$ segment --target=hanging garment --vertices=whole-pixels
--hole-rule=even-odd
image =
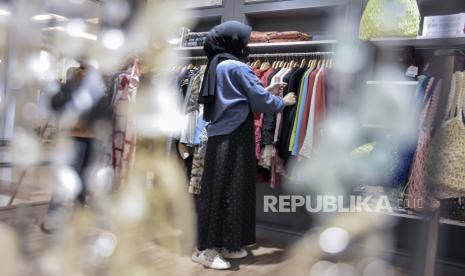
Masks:
[[[413,142],[392,145],[392,159],[393,163],[389,177],[389,181],[388,185],[398,188],[403,186],[407,183],[409,174],[416,148],[418,139],[418,130],[416,130],[413,138],[412,139]],[[415,107],[414,112],[410,118],[413,122],[408,125],[419,125],[418,120],[418,115],[424,107],[425,91],[429,82],[430,78],[424,77],[419,77],[419,84],[417,89],[415,93],[413,105]]]
[[[335,79],[337,75],[335,74],[333,70],[327,68],[327,72],[325,77],[325,81],[324,85],[325,93],[326,111],[327,110],[329,114],[338,109],[339,104],[340,106],[340,101],[339,96],[337,92],[338,90],[336,86],[337,82]]]
[[[253,114],[254,120],[255,140],[255,152],[256,160],[259,160],[261,155],[262,132],[262,131],[264,116],[264,114],[262,113],[255,113]]]
[[[128,176],[129,168],[133,164],[136,144],[136,133],[134,123],[128,116],[129,106],[136,102],[137,91],[139,83],[139,72],[137,63],[135,63],[128,74],[128,72],[121,73],[118,78],[118,89],[115,93],[113,103],[115,112],[113,120],[113,131],[110,143],[111,147],[108,147],[107,154],[109,162],[113,167],[115,174],[115,179],[124,183]]]
[[[206,129],[207,123],[203,118],[203,107],[201,106],[199,107],[201,114],[198,119],[195,133],[194,142],[195,147],[194,151],[190,177],[189,183],[188,192],[192,194],[200,194],[201,190],[201,180],[203,173],[204,167],[204,163],[206,148],[208,137]]]
[[[276,120],[276,125],[274,133],[273,145],[272,149],[271,168],[271,172],[270,187],[273,188],[280,186],[281,177],[284,173],[284,168],[283,161],[278,154],[277,145],[279,141],[280,137],[281,126],[282,120],[282,112],[278,112]],[[297,68],[293,68],[288,71],[283,79],[284,82],[288,83],[292,74],[297,70]],[[288,85],[282,93],[288,93]],[[279,95],[282,96],[284,95]]]
[[[271,145],[272,143],[272,131],[274,130],[275,114],[268,113],[264,113],[263,116],[261,134],[261,139],[260,144],[261,148],[263,148],[267,145]],[[273,79],[275,75],[282,69],[278,69],[270,68],[270,72],[265,73],[263,77],[262,78],[262,82],[266,82],[268,86],[273,83]]]
[[[262,134],[262,130],[264,118],[264,114],[262,113],[254,113],[254,120],[255,134],[256,156],[256,160],[260,159],[261,152]],[[268,80],[265,76],[269,70],[266,70],[254,69],[254,72],[258,78],[259,78],[265,88],[268,86]]]
[[[191,177],[189,183],[188,192],[194,194],[200,194],[201,190],[201,180],[203,175],[204,169],[204,165],[206,150],[208,139],[208,137],[206,129],[204,124],[203,127],[200,131],[199,138],[199,145],[195,148],[194,154],[191,173]],[[202,127],[202,125],[199,126]]]
[[[302,87],[299,97],[297,110],[295,119],[291,134],[289,145],[289,150],[293,155],[297,155],[294,153],[294,148],[295,138],[299,133],[302,123],[303,118],[305,113],[305,106],[310,104],[311,94],[309,96],[309,92],[313,86],[314,79],[318,71],[316,70],[308,70],[308,73],[305,78]]]
[[[427,171],[426,173],[428,147],[430,142],[434,119],[438,109],[438,104],[442,81],[432,78],[427,89],[427,103],[420,116],[420,121],[419,136],[416,150],[410,173],[409,179],[407,184],[405,197],[407,205],[406,208],[418,211],[431,209],[435,209],[439,207],[439,202],[432,197],[432,192],[426,182]]]
[[[273,154],[273,149],[274,135],[276,124],[277,117],[279,113],[277,114],[268,113],[263,116],[265,116],[264,121],[264,125],[262,131],[262,135],[263,139],[262,144],[265,146],[261,152],[259,161],[258,165],[264,168],[271,169],[271,162]],[[284,78],[291,70],[283,67],[272,79],[271,84],[283,82]]]
[[[194,144],[194,140],[197,123],[197,119],[199,118],[199,105],[198,101],[200,93],[201,85],[204,72],[200,68],[196,68],[187,76],[189,76],[186,82],[188,87],[184,86],[182,87],[186,89],[182,111],[185,115],[184,125],[182,128],[181,133],[179,138],[179,142],[188,145],[186,146],[191,146]]]
[[[263,114],[262,126],[261,139],[261,148],[265,148],[268,145],[272,145],[273,141],[273,134],[275,124],[275,120],[276,114],[270,113],[267,113]],[[268,75],[268,85],[274,83],[273,78],[278,74],[281,72],[282,68],[278,69],[274,69],[274,71]]]
[[[296,116],[294,121],[294,125],[292,129],[291,137],[289,143],[289,150],[293,156],[297,156],[297,150],[298,142],[296,141],[300,135],[300,133],[302,126],[307,124],[308,117],[310,105],[314,103],[312,99],[315,83],[316,76],[317,76],[319,72],[318,68],[313,70],[309,72],[308,80],[304,84],[302,91],[300,95],[300,105],[296,111]]]
[[[284,107],[283,114],[281,132],[280,136],[279,141],[276,146],[277,146],[279,150],[278,153],[283,160],[284,164],[287,162],[289,155],[288,149],[291,129],[292,128],[296,111],[296,105],[291,106]],[[297,99],[300,97],[299,89],[300,91],[300,84],[303,78],[306,71],[304,68],[299,67],[289,79],[287,94],[285,90],[284,96],[291,92],[295,93]]]
[[[319,129],[318,127],[321,123],[323,119],[325,110],[324,107],[325,104],[324,99],[324,70],[320,69],[315,79],[315,83],[313,87],[311,105],[307,125],[302,128],[297,144],[299,144],[293,148],[302,155],[309,158],[313,150],[313,148],[316,142],[316,137],[319,133]]]

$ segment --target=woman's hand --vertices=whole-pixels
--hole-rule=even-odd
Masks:
[[[271,93],[271,94],[275,95],[279,95],[283,93],[284,89],[287,85],[287,83],[283,82],[277,82],[273,84],[272,84],[265,89]]]
[[[288,93],[283,99],[285,106],[291,106],[295,104],[296,104],[296,97],[295,93],[291,92],[292,93]]]

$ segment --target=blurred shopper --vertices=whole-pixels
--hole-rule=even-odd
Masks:
[[[105,96],[105,87],[102,79],[98,71],[87,65],[83,64],[77,68],[70,68],[67,72],[66,82],[62,86],[59,92],[51,98],[51,108],[56,113],[61,128],[65,130],[71,139],[73,146],[73,155],[69,164],[65,164],[57,171],[63,175],[67,175],[63,179],[59,177],[48,208],[47,216],[42,223],[41,228],[44,232],[49,233],[53,232],[59,226],[59,222],[65,204],[70,203],[70,194],[81,206],[85,206],[88,187],[88,181],[86,176],[89,172],[94,159],[98,156],[101,142],[97,139],[92,127],[95,122],[110,119],[112,112],[108,104],[108,100]],[[66,183],[59,182],[64,180]]]

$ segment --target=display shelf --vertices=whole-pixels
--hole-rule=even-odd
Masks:
[[[294,42],[278,43],[263,43],[249,44],[251,53],[263,53],[284,52],[309,52],[319,50],[325,50],[332,49],[338,42],[335,40],[317,40],[313,41]]]
[[[394,212],[375,212],[375,213],[394,217],[412,219],[418,220],[422,220],[425,218],[424,217],[418,214],[413,214],[409,213],[405,210],[400,209],[396,209],[392,211]],[[451,225],[459,226],[463,227],[465,226],[465,222],[444,218],[440,218],[440,224]]]
[[[404,47],[429,48],[450,48],[465,47],[465,36],[457,37],[444,37],[438,38],[422,37],[421,36],[414,38],[403,38],[399,37],[385,38],[374,38],[369,41],[379,47]]]
[[[401,218],[405,218],[418,220],[422,220],[424,219],[422,216],[414,214],[410,214],[403,210],[393,210],[393,212],[375,212],[373,213],[384,215]]]
[[[322,40],[318,41],[309,41],[297,42],[275,43],[261,43],[249,44],[250,49],[251,53],[255,54],[256,53],[260,54],[267,53],[281,53],[304,52],[309,52],[323,50],[329,50],[333,48],[338,42],[335,40]],[[180,47],[174,49],[182,56],[195,56],[204,55],[203,47]]]
[[[369,85],[395,85],[414,86],[418,85],[418,81],[367,81],[366,84]]]
[[[452,219],[440,218],[440,224],[452,225],[456,226],[465,227],[465,222],[461,221],[453,220]]]

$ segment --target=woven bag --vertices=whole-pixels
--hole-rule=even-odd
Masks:
[[[444,122],[433,137],[431,142],[429,163],[428,166],[429,176],[432,182],[438,189],[465,194],[465,126],[463,118],[463,113],[465,94],[465,74],[461,72],[454,73],[453,81],[455,81],[452,85],[453,89],[455,86],[455,95],[453,99],[452,105],[448,105],[449,109],[446,112],[446,117]]]
[[[394,36],[409,37],[416,36],[420,28],[420,22],[421,18],[418,6],[416,0],[369,0],[361,19],[359,36],[361,40],[368,40],[372,38],[383,37],[396,37]]]
[[[438,108],[439,94],[442,80],[436,81],[432,78],[429,81],[426,91],[427,97],[427,102],[420,115],[420,124],[418,142],[414,156],[414,160],[411,167],[408,182],[406,186],[405,199],[405,208],[417,211],[423,211],[439,208],[439,202],[432,197],[431,187],[428,186],[427,179],[428,148],[430,143],[433,124]]]

